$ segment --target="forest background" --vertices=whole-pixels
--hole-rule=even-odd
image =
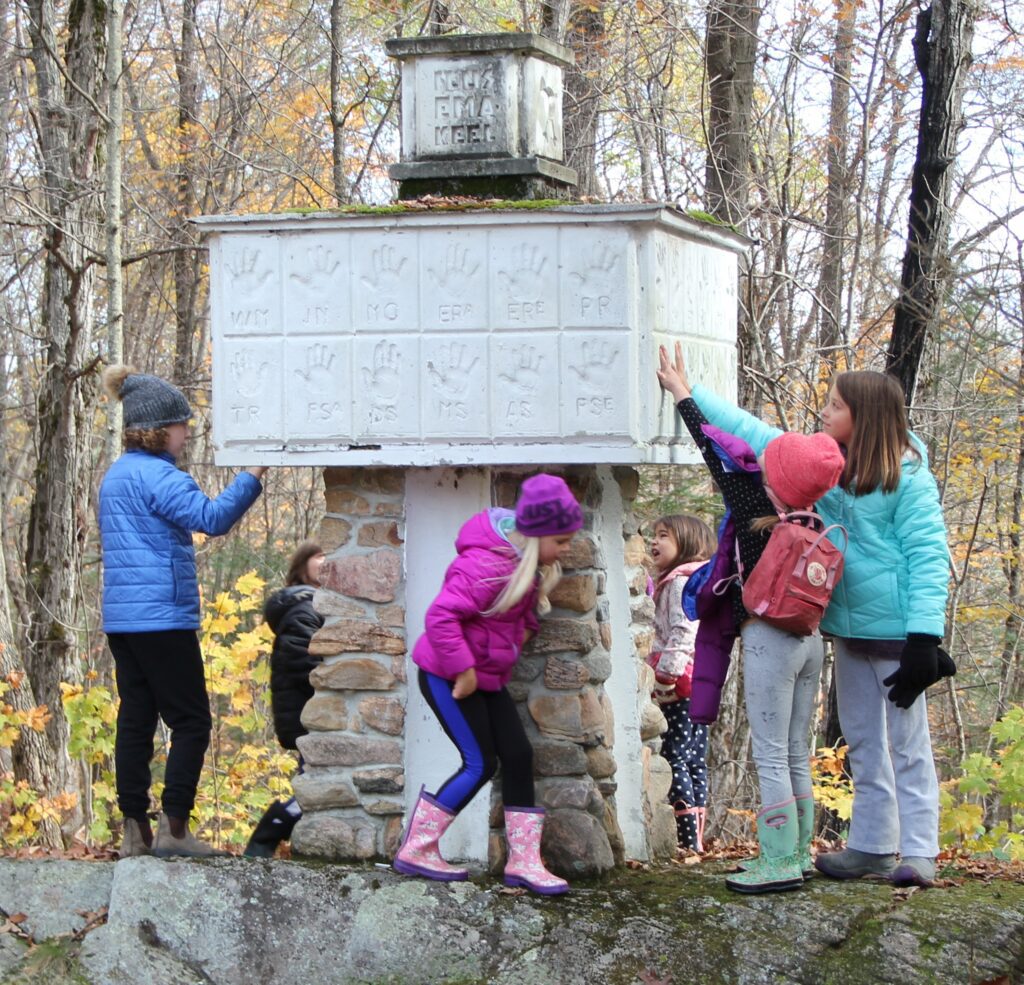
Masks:
[[[960,672],[930,693],[933,736],[944,788],[946,842],[1005,856],[1020,854],[1024,790],[1021,541],[1024,442],[1024,202],[1018,173],[1024,138],[1024,10],[990,0],[963,2],[752,0],[489,2],[154,0],[0,0],[0,805],[0,833],[7,845],[105,844],[112,836],[113,671],[101,629],[95,488],[119,446],[118,423],[98,391],[102,365],[121,361],[174,380],[198,410],[186,466],[211,494],[232,478],[212,465],[206,256],[190,216],[384,204],[395,195],[386,167],[398,158],[398,66],[385,56],[383,42],[395,35],[535,30],[575,50],[565,101],[568,161],[580,174],[580,197],[591,201],[665,201],[702,210],[746,233],[754,243],[741,277],[740,396],[745,406],[790,428],[814,430],[830,376],[837,368],[894,368],[901,375],[942,493],[952,551],[947,643]],[[292,547],[317,531],[324,504],[318,470],[271,469],[264,496],[230,537],[196,543],[206,609],[203,634],[217,721],[197,813],[215,838],[239,845],[268,800],[286,790],[291,761],[276,749],[267,714],[269,632],[258,619],[265,591],[279,584]],[[711,748],[715,830],[735,835],[740,811],[757,801],[736,674]],[[650,520],[663,511],[693,509],[711,518],[721,505],[697,471],[642,468],[641,507]],[[848,802],[827,667],[818,735],[820,793],[832,796],[839,831]]]

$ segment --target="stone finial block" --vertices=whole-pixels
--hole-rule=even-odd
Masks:
[[[576,660],[572,660],[556,655],[551,655],[546,662],[544,672],[544,683],[546,687],[557,690],[575,690],[581,687],[590,680],[591,675],[590,670],[586,664]]]
[[[668,728],[668,724],[662,711],[655,703],[649,702],[642,707],[640,726],[640,735],[642,742],[654,739],[663,734]]]
[[[313,766],[359,766],[379,764],[388,765],[402,765],[402,743],[395,740],[333,733],[310,733],[296,740],[299,750],[306,762]]]
[[[582,775],[587,772],[587,759],[584,749],[576,743],[549,739],[542,739],[534,743],[534,769],[539,776],[557,776]]]
[[[589,612],[597,606],[597,591],[596,580],[593,575],[570,575],[562,578],[552,591],[549,597],[552,606],[581,613]]]
[[[400,767],[386,767],[377,769],[353,771],[352,780],[358,790],[362,793],[393,794],[402,792],[405,787],[405,776],[404,769]]]
[[[329,772],[313,770],[293,776],[293,792],[304,812],[356,806],[360,800],[348,782],[342,776]]]
[[[317,812],[300,819],[292,832],[291,845],[294,854],[332,860],[366,860],[377,856],[377,829],[371,825],[321,812]]]
[[[647,551],[645,539],[639,534],[635,534],[626,540],[624,547],[624,559],[627,566],[638,566],[643,564],[647,556]]]
[[[379,696],[366,697],[359,702],[358,709],[363,721],[375,729],[390,735],[398,736],[403,733],[405,718],[405,708],[398,699]]]
[[[374,660],[367,658],[345,658],[329,663],[321,664],[310,673],[310,682],[314,688],[339,691],[346,690],[391,690],[396,684],[395,676],[386,667]]]
[[[329,553],[348,543],[350,538],[351,530],[351,523],[339,517],[325,516],[321,521],[318,536],[318,543],[325,552]]]
[[[375,602],[391,602],[395,600],[396,590],[401,578],[401,557],[397,552],[387,549],[380,549],[370,554],[331,559],[325,562],[321,570],[321,579],[323,587],[347,596],[368,599]]]
[[[596,620],[587,620],[564,618],[547,618],[541,621],[541,630],[531,643],[531,651],[535,653],[568,652],[587,653],[599,643],[598,626]]]
[[[366,523],[360,525],[357,536],[357,542],[359,546],[368,547],[396,547],[402,544],[403,540],[399,534],[397,522],[392,520],[386,520]]]
[[[614,858],[604,826],[589,813],[576,810],[559,809],[549,812],[546,819],[542,843],[542,854],[549,868],[554,872],[567,878],[584,878],[598,876],[610,870],[614,865]]]
[[[327,692],[315,694],[305,705],[301,714],[301,721],[305,728],[312,731],[342,731],[348,727],[348,712],[346,699],[342,695]]]
[[[331,656],[343,653],[356,652],[377,653],[389,655],[400,655],[405,653],[407,648],[404,638],[380,625],[361,620],[343,619],[326,625],[315,633],[309,647],[309,652],[314,655]]]

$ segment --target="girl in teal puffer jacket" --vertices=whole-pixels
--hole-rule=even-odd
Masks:
[[[847,742],[854,785],[853,813],[846,850],[817,857],[816,868],[833,878],[885,877],[901,885],[928,885],[933,880],[938,849],[938,787],[930,740],[924,689],[954,672],[952,662],[939,645],[944,634],[949,562],[946,533],[936,486],[923,444],[908,429],[902,390],[893,376],[865,371],[838,374],[822,414],[823,430],[843,447],[847,462],[838,485],[818,501],[815,508],[826,524],[841,523],[850,534],[843,573],[821,624],[821,632],[834,638],[836,683],[840,723]],[[713,424],[745,440],[758,454],[780,432],[698,385],[691,387],[694,400]],[[676,362],[683,361],[677,345]]]
[[[264,466],[247,469],[212,501],[174,461],[187,443],[192,411],[183,393],[164,380],[115,365],[104,373],[104,386],[123,406],[125,452],[106,472],[99,490],[99,514],[103,561],[103,624],[114,661],[119,700],[115,746],[115,769],[118,804],[125,819],[121,857],[146,854],[195,856],[221,854],[189,833],[188,824],[212,728],[203,661],[197,634],[200,624],[200,599],[192,540],[193,530],[213,536],[227,533],[259,496]],[[154,839],[148,817],[151,761],[158,718],[172,731],[158,829]]]

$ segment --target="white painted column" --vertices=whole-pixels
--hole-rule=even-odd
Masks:
[[[639,691],[638,662],[630,632],[631,620],[629,587],[627,583],[623,532],[624,508],[620,489],[610,466],[598,466],[596,471],[602,487],[602,504],[594,519],[601,527],[595,530],[595,538],[605,554],[609,616],[612,632],[611,658],[612,672],[604,686],[612,705],[615,721],[615,739],[613,751],[617,768],[615,776],[617,816],[622,833],[627,857],[642,860],[648,860],[649,848],[643,812],[642,745],[639,726],[643,704],[650,699]]]
[[[490,505],[490,470],[485,468],[411,468],[406,472],[405,513],[406,636],[410,654],[407,658],[408,690],[405,731],[406,816],[410,814],[422,785],[432,793],[456,770],[461,759],[423,698],[418,685],[417,668],[411,659],[412,648],[423,631],[425,612],[440,590],[445,570],[455,556],[455,540],[460,527],[475,513]],[[487,864],[490,783],[486,785],[455,821],[443,839],[442,850],[447,858]]]

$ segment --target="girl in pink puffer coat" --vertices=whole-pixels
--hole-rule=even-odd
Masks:
[[[563,479],[542,473],[524,481],[515,511],[493,507],[471,517],[461,529],[456,542],[457,555],[445,573],[442,589],[426,613],[425,630],[413,649],[421,693],[461,755],[461,767],[432,795],[422,789],[393,865],[397,872],[444,881],[466,880],[468,871],[450,866],[440,855],[438,841],[460,812],[501,767],[508,857],[503,881],[550,896],[567,892],[568,884],[545,869],[539,855],[544,811],[535,805],[531,745],[506,686],[523,644],[538,631],[537,613],[550,610],[547,596],[561,576],[560,562],[582,522],[582,511]]]

